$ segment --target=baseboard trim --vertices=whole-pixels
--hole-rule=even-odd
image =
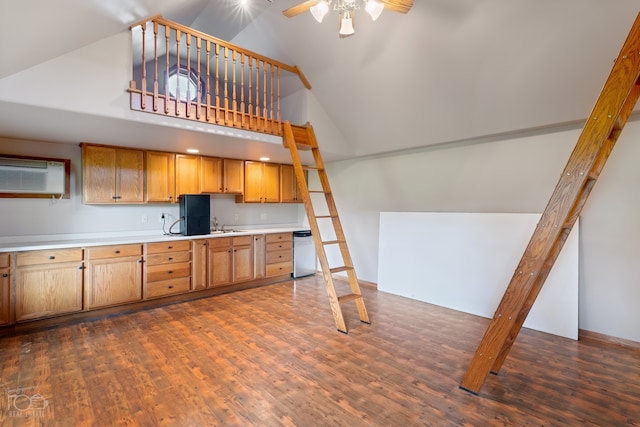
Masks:
[[[590,331],[582,329],[579,329],[578,338],[580,340],[589,341],[603,344],[614,345],[640,350],[640,342],[635,341],[611,336]]]

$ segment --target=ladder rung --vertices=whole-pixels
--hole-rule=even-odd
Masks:
[[[343,266],[340,267],[332,268],[330,270],[331,274],[340,272],[353,270],[353,267]]]
[[[345,302],[362,298],[362,295],[353,293],[354,294],[348,294],[341,296],[338,297],[338,301],[341,302]]]
[[[343,240],[333,240],[329,241],[323,241],[322,244],[325,245],[329,245],[345,243],[345,241]]]
[[[314,166],[304,165],[302,167],[303,170],[314,170],[318,171],[323,169]]]
[[[308,190],[309,193],[321,193],[323,194],[326,193],[322,190]]]
[[[337,216],[335,215],[319,215],[321,216],[316,216],[316,219],[322,219],[337,218]]]

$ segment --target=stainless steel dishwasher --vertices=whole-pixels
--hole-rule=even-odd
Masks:
[[[317,270],[317,259],[315,246],[312,234],[310,230],[306,230],[302,231],[293,231],[293,270],[292,277],[297,278],[315,274]]]

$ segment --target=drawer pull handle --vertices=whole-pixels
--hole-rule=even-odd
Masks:
[[[168,249],[173,249],[173,247],[172,246],[168,246]]]
[[[172,289],[173,287],[174,286],[170,285],[169,284],[168,289]]]
[[[172,274],[173,272],[174,271],[170,270],[169,269],[168,274]]]
[[[51,260],[55,259],[55,256],[49,256],[50,261]]]
[[[8,276],[8,274],[7,273],[3,273],[2,276],[3,278],[7,278]]]
[[[120,250],[116,250],[115,253],[118,254],[120,253]]]
[[[174,259],[172,257],[168,257],[169,262],[170,261]]]

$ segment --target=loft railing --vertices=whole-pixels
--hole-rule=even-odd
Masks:
[[[307,89],[312,88],[298,67],[285,64],[160,17],[156,17],[131,27],[133,51],[133,79],[130,83],[131,109],[277,135],[282,135],[282,123],[280,99],[281,89],[281,72],[295,73]]]

